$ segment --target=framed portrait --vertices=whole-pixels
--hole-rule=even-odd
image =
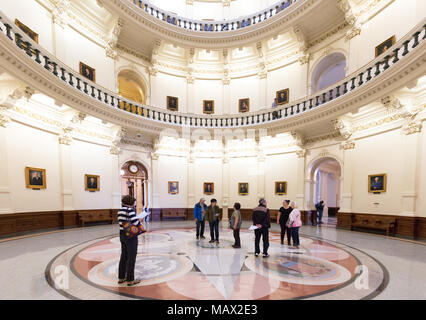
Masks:
[[[280,105],[285,104],[289,102],[289,89],[285,89],[276,92],[277,104]]]
[[[280,195],[286,195],[287,193],[287,182],[281,181],[277,182],[275,182],[275,194]]]
[[[386,192],[386,188],[387,176],[386,174],[376,174],[372,175],[368,175],[368,189],[369,193],[379,193]]]
[[[382,43],[375,47],[375,57],[377,57],[383,53],[396,43],[396,38],[394,34],[393,36],[388,39]]]
[[[46,171],[47,170],[38,168],[27,167],[25,168],[26,182],[26,186],[27,188],[36,189],[46,189]]]
[[[178,98],[176,97],[167,96],[167,109],[171,111],[178,111]]]
[[[250,106],[250,99],[248,98],[244,98],[246,99],[239,99],[239,111],[240,113],[249,112]]]
[[[214,112],[214,100],[204,100],[203,103],[203,112],[206,114],[213,114]]]
[[[17,19],[15,19],[15,25],[18,27],[27,35],[34,41],[37,43],[38,43],[38,41],[39,35],[27,26],[21,22]]]
[[[249,191],[249,183],[238,183],[238,194],[241,195],[248,195]]]
[[[206,182],[208,183],[204,183],[204,194],[209,195],[214,194],[214,183],[210,182]]]
[[[86,78],[94,82],[96,81],[96,70],[93,68],[81,62],[80,62],[79,66],[80,74]]]
[[[93,192],[100,191],[100,176],[96,175],[93,175],[85,174],[85,190],[88,191]]]
[[[171,194],[178,194],[179,192],[179,182],[177,181],[169,181],[168,184],[168,193]]]

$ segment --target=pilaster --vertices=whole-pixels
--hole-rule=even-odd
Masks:
[[[9,168],[8,163],[8,159],[7,140],[8,142],[7,125],[9,124],[9,120],[4,120],[2,123],[2,115],[0,112],[0,175],[3,179],[0,179],[0,214],[12,213],[13,211],[12,206],[10,186]]]
[[[343,155],[342,157],[343,161],[342,175],[343,179],[341,186],[342,189],[340,207],[340,212],[344,212],[348,213],[352,212],[352,193],[353,181],[354,159],[354,155],[355,143],[352,139],[341,143],[341,147]]]
[[[307,210],[307,207],[305,201],[305,194],[304,190],[305,186],[304,179],[305,175],[306,157],[306,149],[301,149],[296,152],[298,158],[297,163],[297,188],[296,201],[298,205],[300,210]]]
[[[72,177],[72,154],[71,145],[72,139],[68,136],[59,136],[59,162],[61,182],[62,198],[63,206],[63,210],[74,210],[73,196]]]

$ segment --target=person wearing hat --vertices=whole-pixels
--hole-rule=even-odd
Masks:
[[[219,223],[222,219],[222,213],[220,210],[219,206],[217,206],[217,202],[216,198],[211,200],[211,205],[207,207],[206,212],[206,218],[209,222],[210,231],[211,239],[208,243],[215,243],[213,242],[219,243]]]

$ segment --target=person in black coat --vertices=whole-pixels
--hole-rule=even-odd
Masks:
[[[316,207],[318,214],[318,222],[319,224],[323,224],[322,220],[324,207],[324,201],[322,200],[314,206]]]
[[[253,225],[258,228],[254,230],[255,232],[255,256],[258,257],[260,253],[260,238],[263,237],[263,257],[265,258],[269,257],[268,251],[269,245],[269,239],[270,217],[270,213],[267,207],[267,203],[265,199],[259,199],[259,206],[253,209],[253,215],[252,217]]]
[[[290,213],[293,209],[289,206],[290,204],[290,200],[284,200],[283,203],[283,207],[280,208],[278,214],[277,219],[277,223],[280,224],[281,230],[281,245],[285,244],[284,243],[284,237],[287,232],[287,242],[290,247],[291,238],[291,234],[290,229],[286,224],[289,218]]]

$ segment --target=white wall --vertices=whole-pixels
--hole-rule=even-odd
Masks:
[[[11,123],[7,129],[8,140],[7,147],[8,162],[11,198],[12,206],[15,212],[27,212],[48,211],[57,210],[62,207],[60,179],[59,158],[59,144],[56,136],[49,133],[16,123]],[[32,167],[46,169],[46,189],[42,189],[38,191],[26,188],[25,171],[25,167]]]
[[[394,1],[386,8],[362,26],[362,31],[360,35],[350,40],[350,54],[351,58],[349,64],[351,72],[363,66],[375,58],[375,47],[395,34],[396,42],[408,33],[424,16],[424,12],[426,12],[426,1],[422,0],[411,0],[407,1]]]
[[[356,149],[354,162],[353,187],[352,196],[353,194],[353,212],[360,212],[399,214],[400,210],[402,188],[401,183],[403,176],[403,168],[400,167],[403,162],[403,153],[402,136],[400,132],[396,130],[364,139],[358,140],[356,144]],[[387,173],[387,192],[379,194],[368,193],[368,175],[376,174]]]
[[[48,132],[29,126],[12,121],[6,128],[8,137],[6,146],[7,164],[9,173],[11,205],[13,212],[27,212],[63,210],[64,206],[62,192],[62,169],[71,171],[71,179],[72,205],[75,210],[90,209],[105,209],[114,208],[113,201],[113,195],[114,177],[118,183],[119,173],[118,167],[114,169],[109,147],[76,140],[67,148],[71,148],[71,168],[61,168],[58,137],[56,134]],[[46,169],[46,189],[36,190],[26,188],[25,167],[32,167]],[[93,193],[85,191],[84,174],[100,175],[100,192]]]
[[[53,53],[53,38],[52,19],[51,14],[35,1],[21,0],[1,0],[1,11],[14,23],[16,18],[39,35],[39,44],[51,53]]]

